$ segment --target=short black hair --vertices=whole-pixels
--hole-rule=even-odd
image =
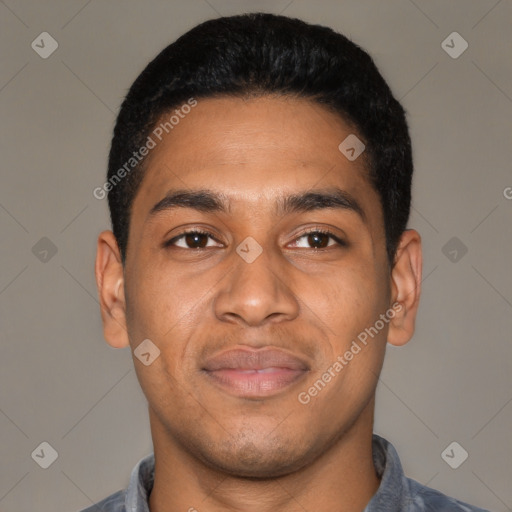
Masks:
[[[347,122],[355,126],[366,147],[365,153],[370,181],[380,197],[384,220],[388,261],[392,267],[400,236],[406,228],[410,211],[412,173],[413,169],[411,144],[404,109],[395,98],[370,56],[357,45],[344,36],[327,27],[309,24],[301,20],[267,13],[252,13],[209,20],[194,27],[160,52],[146,67],[131,86],[121,106],[114,130],[108,162],[108,199],[113,229],[124,265],[126,259],[131,207],[145,172],[144,160],[134,162],[133,155],[143,147],[162,116],[192,99],[219,97],[244,97],[258,95],[287,95],[310,99],[337,113]]]

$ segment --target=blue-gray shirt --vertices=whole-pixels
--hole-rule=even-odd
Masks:
[[[364,512],[418,512],[422,511],[431,512],[490,512],[464,503],[425,486],[405,476],[397,453],[393,445],[383,438],[373,434],[373,456],[376,473],[382,479],[379,488],[366,507]],[[154,476],[154,455],[150,454],[139,462],[133,469],[127,489],[118,492],[108,497],[97,504],[83,510],[82,512],[150,512],[148,502],[149,495],[153,486]]]

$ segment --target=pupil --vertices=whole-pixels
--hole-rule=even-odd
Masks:
[[[200,248],[205,247],[207,242],[206,237],[206,236],[200,233],[194,233],[190,234],[190,233],[186,235],[186,242],[188,246],[193,246],[196,248]]]
[[[311,233],[308,237],[308,242],[309,244],[314,246],[317,248],[321,248],[326,247],[328,242],[328,238],[325,234],[321,233]]]

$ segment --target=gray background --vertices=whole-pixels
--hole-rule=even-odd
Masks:
[[[416,335],[405,348],[390,347],[379,387],[375,431],[395,443],[408,475],[448,494],[498,512],[512,508],[512,343],[512,190],[510,121],[512,110],[512,4],[509,0],[455,1],[277,1],[189,0],[185,2],[155,1],[4,1],[0,2],[1,73],[0,92],[2,186],[0,194],[1,261],[0,294],[1,320],[0,395],[0,511],[75,511],[125,486],[133,465],[151,449],[146,403],[136,380],[129,351],[110,349],[103,340],[93,270],[97,233],[108,226],[107,203],[93,198],[92,190],[103,183],[107,153],[116,112],[127,89],[149,59],[187,29],[208,18],[258,10],[279,13],[330,26],[342,32],[369,51],[408,112],[416,166],[413,209],[410,225],[422,233],[424,245],[424,287]],[[452,441],[457,441],[470,455],[458,469],[452,469],[440,455]],[[48,469],[42,469],[30,455],[44,440],[54,447],[59,457]],[[51,56],[43,60],[30,46],[46,30],[60,45]],[[470,44],[467,50],[455,60],[440,45],[455,30]],[[58,251],[53,255],[48,241],[48,237]],[[461,456],[457,448],[452,459]]]

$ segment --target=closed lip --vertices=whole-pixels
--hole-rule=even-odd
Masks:
[[[269,368],[279,368],[300,371],[308,371],[309,367],[307,363],[300,358],[280,349],[270,348],[257,349],[241,348],[237,348],[225,351],[208,359],[204,365],[203,370],[211,372],[225,369],[248,370],[263,370]]]

